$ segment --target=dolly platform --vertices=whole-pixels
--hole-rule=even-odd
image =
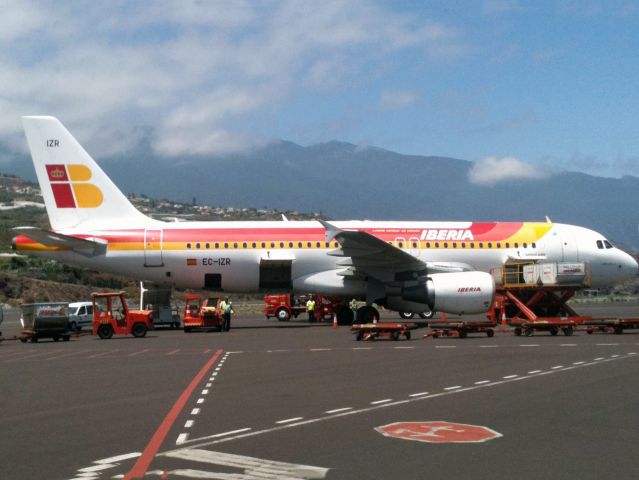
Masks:
[[[352,325],[351,331],[356,334],[356,341],[367,340],[375,340],[383,337],[387,337],[394,341],[400,340],[399,339],[402,334],[407,340],[411,340],[411,330],[417,328],[417,325],[413,323],[394,323],[387,322],[383,323],[378,323],[356,324]]]

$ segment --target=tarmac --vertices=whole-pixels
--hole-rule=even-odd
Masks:
[[[211,478],[216,479],[318,478],[337,479],[389,478],[522,479],[557,478],[636,478],[637,462],[632,453],[639,438],[639,410],[635,404],[639,385],[639,329],[619,335],[578,331],[571,337],[540,332],[531,337],[518,337],[507,331],[491,337],[473,333],[464,339],[451,337],[420,339],[426,330],[414,330],[412,340],[357,342],[348,328],[237,316],[229,333],[157,330],[140,339],[125,336],[102,341],[90,335],[75,337],[69,342],[42,341],[31,345],[9,340],[0,344],[0,389],[2,393],[0,449],[3,460],[3,479]],[[462,431],[466,425],[486,427],[496,437],[477,443],[438,443],[450,432]],[[398,422],[453,422],[438,430],[425,426],[417,433],[401,428],[393,430],[402,438],[384,435],[378,430]],[[639,316],[637,304],[591,307],[599,315]],[[16,319],[7,318],[1,328],[6,337],[17,329]],[[590,307],[579,305],[579,311],[587,314]]]

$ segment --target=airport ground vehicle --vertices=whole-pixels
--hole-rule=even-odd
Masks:
[[[367,340],[375,340],[379,338],[387,337],[394,341],[400,340],[399,339],[402,334],[407,340],[411,340],[411,330],[417,327],[415,324],[403,323],[396,323],[383,322],[379,323],[355,324],[351,327],[351,331],[356,334],[356,341]]]
[[[486,321],[482,322],[474,321],[436,321],[429,324],[431,332],[423,337],[424,338],[430,337],[435,338],[442,336],[452,336],[456,335],[460,338],[466,338],[469,333],[484,333],[489,337],[493,337],[497,323],[492,321]]]
[[[46,338],[51,338],[56,342],[62,339],[67,342],[70,338],[71,333],[68,328],[69,324],[68,304],[59,302],[40,303],[24,304],[20,306],[21,310],[21,316],[20,320],[22,327],[19,339],[24,343],[30,340],[33,343],[37,343],[39,339]]]
[[[153,329],[152,310],[129,310],[125,297],[124,292],[109,292],[107,293],[96,293],[92,294],[93,302],[93,334],[98,336],[102,339],[110,339],[114,334],[119,335],[127,335],[131,334],[135,337],[144,337],[148,331]]]
[[[186,333],[190,332],[194,329],[213,329],[222,330],[223,322],[223,316],[220,307],[221,299],[217,297],[211,297],[203,299],[199,294],[187,294],[185,297],[185,308],[183,316],[183,328]]]
[[[167,326],[172,329],[176,328],[180,328],[181,321],[180,316],[176,308],[175,308],[170,305],[152,305],[152,316],[153,322],[155,327],[162,326]]]
[[[92,302],[75,302],[69,304],[69,330],[78,332],[81,331],[83,326],[92,326],[93,322],[93,306]]]
[[[298,296],[291,294],[274,294],[272,295],[265,295],[264,300],[265,305],[264,310],[264,315],[268,318],[274,317],[281,321],[288,321],[292,317],[296,318],[301,314],[306,314],[306,302],[309,296],[305,295]],[[310,296],[315,301],[314,317],[316,321],[332,320],[334,314],[348,307],[338,298],[329,296],[317,295]]]

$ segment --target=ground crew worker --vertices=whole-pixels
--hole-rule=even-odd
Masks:
[[[352,311],[354,316],[352,317],[355,318],[356,318],[356,314],[358,306],[357,305],[357,301],[354,297],[350,302],[350,308]]]
[[[227,332],[230,331],[231,325],[231,317],[234,312],[231,301],[227,298],[224,304],[224,310],[222,310],[223,314],[223,326],[222,330]]]
[[[314,319],[315,302],[312,297],[310,297],[306,304],[306,307],[308,315],[308,321],[313,323]]]

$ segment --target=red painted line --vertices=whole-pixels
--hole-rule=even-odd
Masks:
[[[124,480],[141,479],[145,476],[150,464],[166,437],[173,424],[184,408],[190,397],[197,386],[210,369],[222,354],[223,350],[217,350],[182,393],[171,409],[154,434],[141,455],[131,470],[124,476]]]

